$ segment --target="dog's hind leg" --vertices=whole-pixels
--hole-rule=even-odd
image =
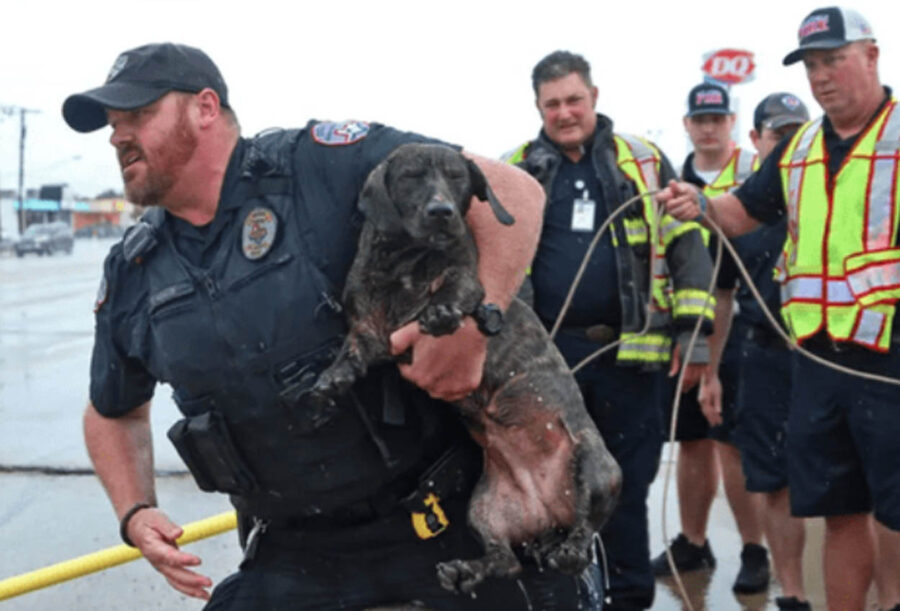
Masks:
[[[549,566],[567,574],[577,574],[583,571],[591,561],[591,545],[594,532],[599,530],[611,513],[618,498],[621,482],[621,471],[606,448],[601,438],[592,431],[585,431],[576,446],[574,458],[574,471],[576,482],[575,517],[574,522],[565,540],[547,553],[546,559]]]

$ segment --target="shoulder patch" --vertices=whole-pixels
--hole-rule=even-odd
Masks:
[[[320,144],[330,146],[337,146],[353,144],[363,139],[367,136],[370,129],[369,123],[358,121],[345,121],[343,122],[322,122],[315,125],[312,130],[312,136],[315,141]]]

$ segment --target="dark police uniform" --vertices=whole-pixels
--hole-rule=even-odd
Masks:
[[[897,390],[895,386],[854,377],[820,365],[795,351],[792,356],[793,383],[788,428],[787,458],[792,514],[798,516],[842,515],[875,510],[875,517],[890,528],[900,531],[900,455],[897,451],[897,435],[900,430],[900,412],[897,408]],[[777,145],[758,171],[734,193],[752,217],[771,225],[785,217],[785,201],[779,164],[792,139],[788,138]],[[833,343],[823,331],[803,340],[803,346],[825,359],[847,367],[894,378],[900,378],[900,337],[895,327],[889,353],[882,354],[848,343]],[[822,123],[829,189],[850,152],[867,129],[842,141],[826,115]],[[881,114],[890,99],[890,89],[885,88],[885,100],[871,118],[870,123]]]
[[[747,490],[753,492],[774,492],[788,485],[785,441],[791,390],[791,360],[789,346],[771,325],[729,253],[725,250],[717,281],[720,288],[727,289],[737,288],[736,299],[738,310],[734,316],[726,352],[730,351],[736,391],[733,408],[734,430],[730,439],[740,449]],[[737,237],[732,242],[768,309],[780,322],[780,291],[773,275],[773,269],[783,246],[786,235],[786,219],[771,226],[764,226],[749,234]]]
[[[310,123],[304,130],[274,131],[238,143],[230,159],[215,219],[205,227],[195,227],[155,208],[113,248],[105,263],[105,282],[97,302],[95,347],[91,368],[91,400],[100,414],[116,418],[151,399],[156,382],[170,383],[183,418],[168,433],[202,490],[227,492],[239,515],[246,555],[240,570],[217,586],[207,609],[353,609],[420,600],[431,609],[565,609],[598,604],[595,570],[578,579],[528,566],[520,580],[491,580],[471,599],[444,591],[436,581],[436,562],[483,554],[465,525],[468,490],[478,472],[478,452],[450,409],[401,379],[393,364],[371,372],[334,411],[306,401],[307,390],[333,357],[346,329],[338,297],[355,252],[362,218],[354,203],[369,171],[399,144],[426,139],[372,123]],[[433,539],[420,539],[412,527],[408,495],[420,488],[420,478],[446,451],[461,447],[456,456],[475,450],[475,463],[453,459],[454,475],[442,498],[450,526]]]
[[[658,368],[616,366],[616,355],[612,350],[579,370],[576,376],[587,407],[623,473],[623,487],[618,505],[601,533],[609,564],[609,603],[611,609],[642,609],[652,606],[655,587],[650,565],[646,498],[658,468],[662,436],[662,422],[658,406],[662,400],[663,372]],[[594,234],[614,210],[636,193],[617,166],[612,121],[600,114],[594,136],[584,144],[585,154],[575,164],[543,133],[525,148],[525,157],[517,164],[540,180],[548,196],[541,238],[531,270],[535,310],[548,328],[553,325]],[[555,340],[568,365],[573,366],[597,350],[599,344],[585,336],[585,328],[597,326],[614,330],[606,342],[612,341],[623,328],[623,318],[643,309],[646,304],[627,301],[647,282],[639,276],[648,266],[626,242],[621,216],[598,242]],[[662,155],[659,180],[662,185],[676,175],[667,159]],[[589,202],[590,218],[577,217],[577,202]],[[686,234],[681,246],[688,249],[688,241],[694,239],[702,253],[698,231]],[[690,258],[678,245],[672,247],[684,261]]]

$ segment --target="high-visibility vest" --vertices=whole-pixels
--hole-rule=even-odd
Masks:
[[[709,199],[734,189],[742,184],[758,167],[758,156],[751,151],[735,147],[733,154],[712,183],[708,184],[703,188],[703,192]]]
[[[682,222],[664,213],[660,219],[659,238],[653,263],[653,280],[651,317],[654,311],[664,315],[670,311],[672,316],[702,316],[713,321],[715,300],[704,290],[684,288],[673,290],[665,254],[669,244],[684,233],[699,228],[695,222]],[[618,168],[633,182],[641,195],[657,189],[660,185],[659,175],[661,156],[649,142],[634,136],[616,134],[615,139]],[[617,355],[617,361],[643,361],[668,362],[671,349],[671,338],[660,332],[651,332],[646,334],[622,333],[623,342]],[[642,198],[642,216],[623,216],[626,239],[631,246],[648,243],[649,236],[656,234],[655,225],[656,221],[655,206],[652,196]]]
[[[900,296],[900,248],[896,247],[900,207],[900,167],[900,112],[896,111],[897,101],[892,99],[856,142],[837,174],[830,189],[827,184],[827,159],[821,118],[806,124],[794,135],[779,162],[788,218],[788,234],[777,270],[782,287],[782,316],[794,337],[803,340],[824,328],[833,340],[854,342],[879,352],[888,352],[896,301]]]

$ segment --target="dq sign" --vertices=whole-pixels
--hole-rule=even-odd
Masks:
[[[755,71],[754,54],[748,51],[733,49],[723,49],[704,54],[701,69],[710,79],[731,85],[740,84],[754,79]]]

